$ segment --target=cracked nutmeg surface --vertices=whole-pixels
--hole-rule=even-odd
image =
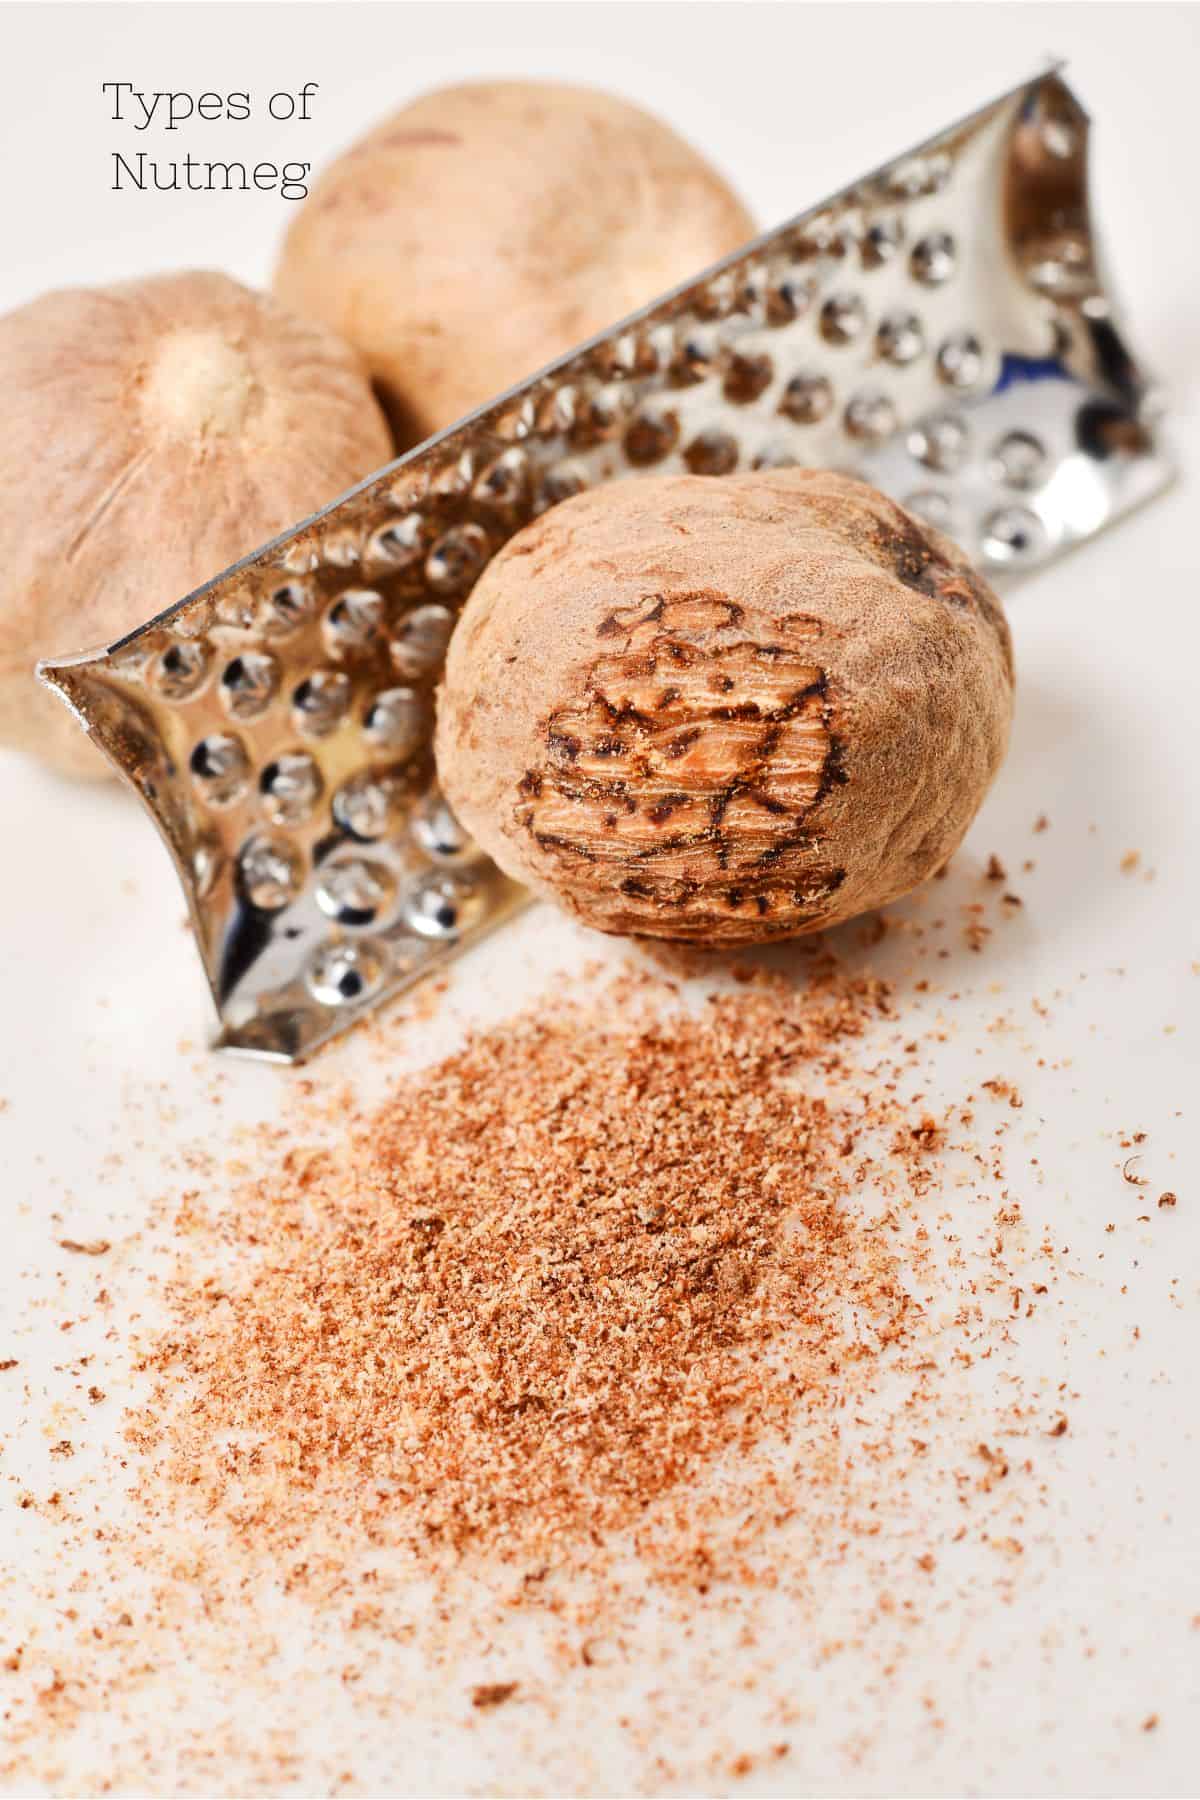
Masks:
[[[562,503],[514,537],[477,583],[452,640],[439,705],[437,751],[442,785],[464,824],[505,871],[601,930],[719,944],[765,940],[817,930],[893,900],[936,872],[960,842],[1007,750],[1013,695],[1012,643],[1000,603],[957,546],[860,481],[823,471],[783,469],[723,478],[676,476],[619,481]]]

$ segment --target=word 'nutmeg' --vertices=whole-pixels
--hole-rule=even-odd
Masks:
[[[513,538],[477,583],[451,643],[437,725],[441,782],[464,823],[504,870],[601,930],[721,944],[812,932],[897,898],[935,872],[958,846],[1006,752],[1014,684],[1010,637],[999,602],[956,545],[859,481],[826,472],[784,469],[716,480],[689,476],[625,480],[564,502]]]

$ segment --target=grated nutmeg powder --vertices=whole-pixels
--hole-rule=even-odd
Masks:
[[[399,1085],[379,1110],[353,1127],[349,1147],[285,1150],[272,1173],[253,1182],[227,1225],[240,1269],[235,1286],[181,1291],[183,1329],[150,1354],[163,1387],[140,1432],[145,1449],[161,1450],[161,1421],[172,1419],[169,1467],[219,1507],[236,1491],[240,1526],[301,1535],[301,1515],[322,1499],[366,1530],[383,1525],[415,1548],[521,1548],[624,1525],[715,1456],[783,1431],[803,1396],[836,1379],[843,1361],[875,1350],[902,1331],[908,1301],[892,1254],[842,1203],[872,1178],[872,1153],[859,1143],[868,1125],[919,1175],[937,1142],[931,1121],[913,1123],[884,1095],[864,1114],[862,1094],[846,1087],[846,1048],[888,1004],[883,983],[826,975],[824,986],[799,995],[781,982],[711,998],[699,1014],[662,1015],[662,979],[630,977],[598,1001],[532,1014],[473,1038],[457,1056]]]
[[[380,1781],[455,1786],[464,1735],[488,1734],[476,1791],[496,1791],[519,1768],[543,1792],[721,1786],[811,1744],[854,1765],[904,1706],[938,1732],[943,1723],[921,1631],[981,1629],[1022,1590],[1054,1578],[1053,1471],[1075,1443],[1079,1395],[1058,1373],[1064,1247],[1024,1209],[1043,1184],[1030,1118],[1011,1079],[983,1064],[971,1090],[933,1105],[930,1071],[950,1028],[928,978],[914,969],[897,990],[864,967],[883,925],[792,954],[789,977],[660,950],[472,1037],[439,1065],[397,1078],[404,1017],[371,1024],[360,1096],[317,1072],[291,1085],[292,1111],[246,1129],[234,1163],[202,1144],[176,1147],[178,1174],[148,1205],[144,1230],[102,1258],[65,1257],[97,1291],[61,1328],[100,1333],[63,1368],[80,1393],[45,1419],[53,1468],[17,1504],[54,1550],[38,1579],[44,1627],[7,1650],[2,1778],[99,1789],[380,1792]],[[825,1708],[843,1655],[864,1675],[860,1705]],[[618,1718],[619,1732],[580,1748],[587,1706]],[[919,961],[953,919],[909,928]],[[178,1695],[199,1690],[213,1707],[181,1714]]]

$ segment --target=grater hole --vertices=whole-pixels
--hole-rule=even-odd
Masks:
[[[440,666],[453,631],[454,617],[446,607],[436,603],[430,603],[416,608],[399,621],[388,644],[392,664],[398,675],[415,680]]]
[[[396,772],[364,770],[344,783],[334,795],[332,810],[335,823],[352,837],[361,842],[373,842],[395,835],[401,823],[406,789]]]
[[[264,767],[259,778],[259,788],[263,810],[273,823],[290,825],[301,822],[310,815],[322,793],[323,779],[315,760],[308,753],[300,751],[281,753]]]
[[[303,865],[299,852],[288,840],[275,835],[257,834],[246,841],[239,854],[237,864],[238,886],[243,898],[257,911],[278,912],[299,894],[303,877]]]
[[[350,704],[352,692],[351,682],[346,674],[338,670],[317,669],[297,686],[292,695],[292,710],[293,722],[302,734],[313,737],[323,737],[337,728],[344,720]]]
[[[674,448],[679,439],[680,429],[678,415],[672,410],[645,406],[631,422],[626,431],[624,442],[625,454],[630,463],[637,467],[648,466],[662,459]]]
[[[380,990],[387,965],[383,947],[373,942],[348,943],[339,941],[319,947],[310,960],[305,978],[309,991],[320,1004],[331,1007],[343,1006],[371,999]]]
[[[917,424],[908,435],[907,446],[913,458],[927,468],[944,473],[955,473],[961,466],[968,450],[968,432],[965,423],[953,413],[939,413]]]
[[[483,894],[470,879],[444,871],[436,871],[418,881],[405,899],[403,910],[405,923],[417,936],[450,942],[481,918],[485,903]]]
[[[410,687],[398,686],[377,692],[372,698],[363,719],[363,732],[370,744],[402,758],[411,755],[423,742],[427,707],[420,695]]]
[[[205,737],[196,744],[189,759],[189,768],[195,789],[210,806],[219,807],[231,805],[245,793],[248,782],[250,765],[246,749],[240,738],[232,734],[218,732]]]
[[[487,535],[478,525],[467,524],[450,529],[435,543],[425,562],[425,578],[430,588],[441,594],[458,594],[464,592],[474,581],[487,561],[490,547]]]
[[[838,345],[845,345],[861,337],[866,325],[866,310],[860,298],[851,294],[835,294],[825,301],[820,311],[820,333],[827,343]]]
[[[926,235],[915,245],[910,258],[910,272],[915,280],[925,286],[940,286],[950,279],[957,267],[957,250],[954,240],[948,232],[936,231]]]
[[[396,882],[391,870],[381,861],[362,857],[351,857],[325,865],[321,870],[315,893],[317,905],[327,917],[346,928],[361,928],[371,925],[390,910],[395,900]]]
[[[375,589],[346,589],[327,611],[323,624],[323,634],[327,648],[335,655],[345,655],[368,648],[378,636],[384,615],[384,603],[381,595]]]
[[[844,427],[849,435],[859,440],[877,444],[883,442],[897,428],[896,410],[887,395],[876,389],[855,395],[847,405],[843,418]]]
[[[789,381],[781,398],[779,411],[796,423],[805,424],[816,423],[828,416],[834,405],[833,385],[824,376],[808,373],[799,373]]]
[[[736,468],[739,457],[738,441],[730,434],[715,428],[699,433],[684,450],[684,460],[689,471],[696,475],[719,476],[728,474]]]
[[[771,384],[774,376],[774,364],[768,355],[735,354],[731,359],[725,375],[723,390],[726,399],[736,405],[749,404],[761,396]]]
[[[187,700],[199,691],[207,679],[211,660],[208,646],[202,641],[193,639],[174,642],[163,651],[151,667],[150,682],[164,698],[170,700]]]

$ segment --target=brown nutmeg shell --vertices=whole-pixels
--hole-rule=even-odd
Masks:
[[[0,318],[0,381],[6,396],[6,451],[0,462],[0,744],[26,750],[65,773],[93,779],[110,775],[109,766],[57,698],[40,687],[33,672],[37,660],[111,643],[389,460],[393,446],[357,355],[323,326],[296,317],[277,302],[213,271],[184,271],[109,286],[51,292]]]
[[[290,223],[275,279],[276,292],[299,312],[324,321],[362,352],[401,446],[415,444],[729,253],[755,235],[753,218],[707,159],[658,118],[614,94],[551,81],[487,80],[452,85],[421,95],[372,130],[326,169]]]
[[[958,846],[1007,750],[1014,679],[1009,631],[1000,604],[961,550],[862,482],[828,472],[785,469],[720,479],[686,476],[625,480],[568,500],[519,533],[491,563],[469,600],[452,641],[439,703],[437,750],[442,785],[464,824],[506,871],[600,930],[720,944],[758,941],[816,930],[893,900],[933,874]]]

